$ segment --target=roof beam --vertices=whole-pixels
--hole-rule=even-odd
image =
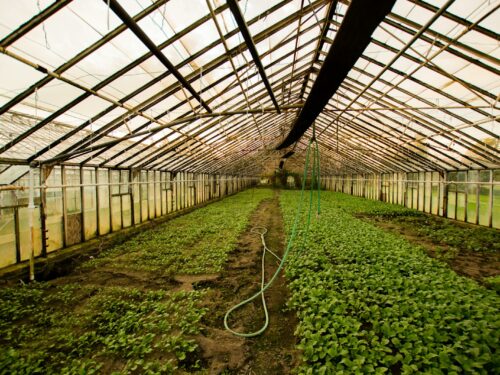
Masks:
[[[107,2],[113,11],[141,41],[153,54],[176,78],[204,108],[211,114],[212,111],[209,106],[206,104],[198,93],[167,58],[156,45],[138,25],[133,19],[118,2],[117,0],[103,0],[106,4]]]
[[[77,64],[85,58],[103,46],[121,33],[126,29],[126,25],[121,24],[97,41],[80,52],[72,58],[65,62],[54,71],[56,73],[61,74]],[[4,113],[33,94],[36,90],[41,88],[53,80],[54,79],[51,75],[47,75],[33,84],[0,107],[0,115]],[[148,15],[168,0],[159,0],[135,16],[134,18],[136,22]],[[105,81],[117,79],[113,75],[106,79]],[[150,54],[143,59],[150,58]],[[130,68],[130,69],[141,62],[140,61]]]
[[[298,140],[311,125],[343,81],[352,67],[361,55],[371,40],[371,35],[384,18],[391,10],[396,0],[382,0],[375,2],[368,0],[352,0],[327,56],[316,79],[309,95],[290,132],[285,139],[276,149],[282,149],[289,146]]]
[[[33,17],[11,33],[9,34],[0,41],[0,47],[6,48],[14,43],[19,39],[38,26],[42,23],[47,19],[73,1],[74,0],[58,0],[53,3],[42,11]]]
[[[238,5],[236,0],[226,0],[239,28],[240,33],[242,34],[246,43],[248,49],[258,69],[263,82],[276,109],[278,113],[281,113],[278,103],[275,97],[265,71],[254,42],[240,9]]]
[[[323,26],[321,32],[315,52],[314,56],[311,63],[312,68],[318,60],[325,41],[326,36],[330,27],[331,22],[333,19],[337,7],[338,1],[334,0],[330,4],[327,11],[327,15]],[[304,79],[302,87],[300,93],[300,98],[302,99],[304,95],[310,75],[311,74],[307,74],[307,75]]]

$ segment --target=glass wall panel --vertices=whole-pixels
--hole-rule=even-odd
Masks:
[[[16,263],[16,248],[15,225],[15,212],[14,208],[4,208],[0,210],[0,267],[4,267]],[[0,199],[2,199],[2,195],[6,192],[0,192]],[[4,202],[0,201],[0,205]]]
[[[480,187],[479,202],[479,225],[489,225],[490,207],[489,208],[490,186],[490,171],[479,171],[479,179],[481,183]]]
[[[46,219],[47,241],[47,253],[61,248],[64,246],[64,223],[63,212],[62,189],[61,187],[50,188],[50,186],[61,186],[62,184],[61,167],[55,167],[47,178],[46,183],[48,187],[46,190],[46,205],[45,209]]]
[[[141,171],[141,182],[140,187],[141,187],[140,191],[141,205],[141,215],[142,221],[144,221],[148,220],[148,193],[147,176],[147,172],[145,171]]]
[[[465,213],[466,195],[465,197],[466,191],[466,184],[462,183],[458,183],[456,187],[457,188],[456,209],[456,219],[458,220],[465,221]],[[466,172],[458,172],[456,177],[458,182],[465,182],[467,177]]]
[[[112,231],[117,231],[122,228],[121,207],[121,203],[120,184],[119,186],[120,180],[120,171],[114,170],[110,171],[111,175],[111,181],[112,185],[110,186],[111,192],[111,213]]]
[[[93,238],[97,235],[97,207],[96,200],[95,173],[95,169],[83,169],[83,182],[84,186],[83,191],[84,197],[83,195],[84,203],[83,202],[84,209],[84,236],[85,240]]]
[[[478,197],[479,191],[478,184],[474,183],[475,184],[469,183],[467,186],[467,221],[471,223],[478,223],[477,209],[478,211]],[[475,182],[479,181],[479,171],[468,171],[468,182]]]
[[[99,194],[99,200],[98,204],[99,208],[99,234],[105,234],[110,232],[110,216],[109,197],[108,174],[108,170],[98,170]]]
[[[130,227],[132,224],[132,211],[131,213],[132,208],[131,203],[132,205],[130,194],[129,175],[129,171],[125,170],[121,170],[121,182],[120,189],[121,199],[121,203],[123,222],[123,227]]]
[[[496,228],[500,228],[500,185],[494,185],[493,195],[493,199],[492,222],[492,226]],[[494,182],[499,183],[500,183],[500,170],[496,170],[493,172]]]

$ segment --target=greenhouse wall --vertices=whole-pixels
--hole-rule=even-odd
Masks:
[[[428,213],[470,223],[496,228],[500,228],[500,169],[493,170],[479,170],[436,172],[391,173],[377,174],[353,174],[322,177],[322,187],[327,190],[338,191],[353,195],[400,205]]]
[[[0,187],[0,268],[29,260],[31,255],[31,243],[33,243],[35,257],[43,256],[59,250],[112,232],[116,232],[135,225],[218,198],[235,193],[256,183],[256,179],[247,177],[184,172],[168,172],[164,171],[116,169],[85,167],[56,166],[52,168],[32,168],[35,209],[29,209],[29,191],[30,179],[29,174],[21,178],[11,187]],[[30,228],[30,215],[33,219],[33,232]]]

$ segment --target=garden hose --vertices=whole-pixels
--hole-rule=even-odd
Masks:
[[[261,227],[253,227],[250,232],[260,234],[263,248],[262,261],[262,267],[261,286],[259,291],[250,297],[230,308],[224,316],[224,325],[225,329],[237,336],[246,338],[258,336],[266,330],[269,324],[269,316],[265,300],[264,292],[272,285],[284,266],[287,259],[297,233],[297,229],[300,217],[305,188],[305,184],[308,173],[309,159],[312,146],[314,144],[312,176],[310,190],[311,190],[308,215],[305,238],[307,238],[311,218],[313,195],[313,190],[316,183],[318,196],[317,211],[318,215],[320,212],[320,192],[319,147],[315,135],[315,128],[313,125],[313,135],[308,144],[306,154],[306,158],[300,197],[290,237],[287,244],[283,257],[281,259],[267,247],[264,236],[267,232],[267,228]],[[259,330],[248,333],[237,332],[231,329],[228,324],[228,318],[232,312],[259,297],[261,297],[265,318],[265,322]],[[266,252],[272,253],[280,262],[277,269],[269,281],[265,284],[265,258]]]

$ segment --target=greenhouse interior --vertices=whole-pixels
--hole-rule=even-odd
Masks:
[[[500,374],[500,110],[500,0],[0,0],[0,374],[496,374]]]

